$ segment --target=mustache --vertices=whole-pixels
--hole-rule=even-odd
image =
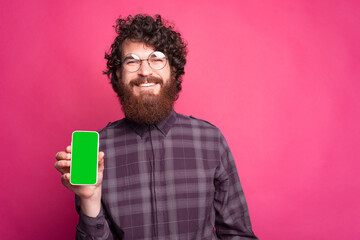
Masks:
[[[136,85],[138,86],[139,85],[145,83],[153,83],[163,85],[163,81],[162,79],[151,76],[150,77],[142,78],[137,78],[130,81],[129,85],[132,87]]]

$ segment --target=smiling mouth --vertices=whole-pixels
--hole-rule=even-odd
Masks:
[[[154,86],[157,84],[155,83],[144,83],[137,86],[142,87],[149,87]]]
[[[157,84],[162,85],[163,81],[161,79],[153,77],[147,77],[145,78],[137,78],[133,80],[130,82],[130,86],[134,87],[134,86],[142,88],[150,88],[156,86]]]

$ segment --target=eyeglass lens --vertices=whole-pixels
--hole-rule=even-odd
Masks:
[[[161,52],[157,51],[155,51],[149,55],[148,59],[146,59],[151,68],[155,70],[159,70],[165,67],[167,60],[165,54]],[[130,72],[134,72],[138,70],[140,67],[142,61],[143,61],[140,57],[135,54],[131,53],[124,58],[123,63],[125,69]]]

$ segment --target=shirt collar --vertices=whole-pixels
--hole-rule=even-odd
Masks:
[[[135,122],[131,120],[126,118],[126,120],[131,128],[141,137],[143,136],[145,132],[155,128],[161,132],[164,136],[166,136],[173,125],[176,121],[177,117],[177,114],[173,109],[169,116],[160,122],[156,124],[152,125],[144,124],[140,124]]]

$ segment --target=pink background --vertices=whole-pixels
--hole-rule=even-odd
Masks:
[[[60,175],[54,168],[54,155],[70,143],[72,131],[78,129],[97,130],[122,117],[119,105],[106,77],[101,73],[105,68],[104,52],[108,49],[114,37],[113,24],[118,16],[143,12],[151,14],[159,13],[172,22],[188,42],[189,52],[182,92],[176,106],[178,112],[210,121],[222,130],[233,152],[249,207],[254,231],[262,239],[360,239],[360,147],[360,6],[359,1],[330,0],[304,1],[176,1],[88,1],[2,0],[0,4],[0,75],[1,145],[0,178],[1,188],[0,213],[1,239],[73,239],[78,218],[74,208],[74,195],[61,185]]]

